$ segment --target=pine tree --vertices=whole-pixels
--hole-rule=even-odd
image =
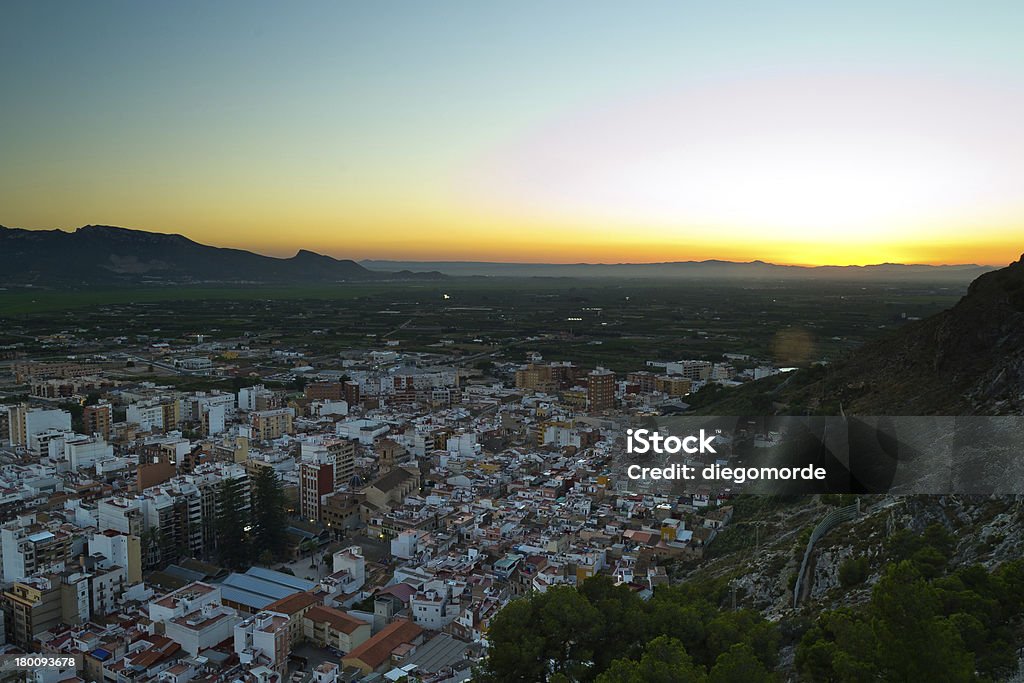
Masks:
[[[287,519],[285,510],[286,500],[282,486],[275,472],[270,468],[261,468],[254,479],[253,494],[253,540],[260,553],[269,552],[276,558],[286,557],[288,548]]]
[[[225,479],[219,484],[218,491],[216,526],[217,534],[217,552],[220,563],[231,569],[240,569],[248,567],[251,563],[251,545],[249,535],[246,528],[249,523],[246,512],[245,495],[241,479]]]

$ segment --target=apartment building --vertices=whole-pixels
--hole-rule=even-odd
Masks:
[[[113,419],[113,412],[111,404],[106,402],[93,405],[88,405],[83,408],[83,415],[82,417],[85,435],[100,435],[105,441],[109,441],[111,436],[111,427]]]
[[[589,373],[587,377],[587,406],[589,410],[594,411],[607,410],[615,407],[615,374],[609,370],[599,367]]]
[[[238,409],[247,412],[251,412],[259,410],[267,410],[279,407],[279,401],[275,392],[266,388],[263,384],[258,384],[250,387],[246,387],[239,390],[237,396],[237,401]]]
[[[182,408],[180,400],[172,398],[161,398],[134,403],[128,406],[126,413],[127,423],[138,425],[142,431],[165,431],[173,429],[182,421]]]
[[[26,384],[35,379],[49,379],[54,378],[65,379],[86,376],[97,373],[97,366],[68,362],[30,362],[13,363],[12,371],[18,384]]]
[[[315,382],[306,385],[304,389],[305,398],[312,400],[317,400],[340,401],[345,399],[344,385],[340,382]]]
[[[103,531],[93,533],[88,540],[88,550],[91,557],[96,558],[97,567],[119,566],[124,568],[127,585],[135,585],[142,581],[142,567],[141,544],[139,537],[108,529]]]
[[[0,553],[2,553],[3,579],[7,582],[18,581],[36,574],[63,571],[72,554],[72,535],[59,528],[49,529],[35,522],[34,516],[11,521],[0,527]]]
[[[355,473],[355,443],[349,439],[331,438],[320,438],[302,444],[299,466],[300,474],[300,510],[303,517],[313,521],[320,521],[322,516],[322,505],[324,498],[345,486]]]
[[[290,649],[290,635],[287,616],[269,611],[261,611],[234,626],[234,650],[242,666],[251,671],[259,667],[265,667],[283,677],[287,672]]]
[[[656,391],[656,375],[648,371],[635,371],[627,374],[626,379],[627,385],[633,387],[633,391],[640,393],[651,393]]]
[[[371,631],[370,624],[341,610],[321,605],[316,605],[303,615],[303,634],[306,640],[310,641],[321,647],[332,647],[346,654],[370,639]]]
[[[10,445],[27,447],[38,455],[46,450],[40,447],[41,442],[38,437],[46,432],[71,432],[71,416],[69,412],[57,409],[31,408],[25,405],[16,405],[8,407],[8,425]]]
[[[279,408],[271,410],[263,410],[252,412],[250,416],[250,423],[252,427],[253,438],[259,441],[266,441],[278,438],[284,435],[294,433],[293,425],[294,411],[290,408]]]
[[[569,362],[555,362],[545,364],[531,363],[522,368],[516,370],[515,377],[515,387],[539,392],[554,393],[560,389],[570,387],[578,378],[578,368]]]
[[[61,584],[57,577],[25,577],[15,582],[2,593],[2,606],[7,627],[7,640],[28,652],[36,651],[35,642],[36,636],[58,625],[63,619]]]
[[[655,390],[673,397],[684,396],[690,393],[694,380],[678,375],[660,375],[655,378]]]
[[[77,471],[81,469],[92,469],[98,461],[113,459],[115,450],[102,437],[77,435],[69,435],[63,439],[63,455],[73,471]]]
[[[665,368],[666,374],[673,375],[678,375],[687,379],[696,380],[707,381],[711,376],[714,364],[710,361],[694,360],[681,360],[678,361],[666,363]]]

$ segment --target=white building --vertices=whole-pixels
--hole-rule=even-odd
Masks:
[[[100,437],[73,435],[64,439],[64,456],[73,471],[86,468],[93,468],[97,462],[113,458],[114,452],[113,446],[108,444]]]
[[[454,435],[447,440],[446,449],[450,455],[466,458],[471,458],[478,457],[481,452],[481,448],[477,442],[477,435],[474,433],[464,433]]]
[[[155,622],[167,622],[171,620],[202,609],[205,605],[209,605],[221,602],[221,592],[219,588],[203,582],[193,582],[167,595],[160,599],[149,603],[149,618]]]
[[[318,665],[312,672],[312,683],[335,683],[337,682],[340,669],[339,665],[333,662],[325,661]]]
[[[348,403],[343,400],[334,401],[326,400],[321,401],[315,401],[310,404],[310,410],[312,415],[316,417],[320,417],[339,416],[343,417],[348,415],[349,409]]]
[[[145,431],[156,429],[163,429],[169,425],[164,425],[164,407],[161,403],[155,402],[143,402],[130,404],[126,412],[126,419],[128,423],[135,424]]]
[[[390,544],[391,554],[395,557],[407,560],[411,559],[418,555],[420,549],[419,542],[424,533],[416,530],[402,530],[396,537],[391,540]]]
[[[260,667],[266,667],[283,675],[287,669],[287,658],[290,651],[290,643],[289,620],[287,616],[274,612],[262,611],[248,618],[234,626],[234,651],[238,656],[241,665],[250,672]]]
[[[65,440],[74,436],[73,432],[55,429],[51,429],[32,436],[29,441],[28,448],[32,453],[41,457],[45,454],[51,463],[60,463],[66,461],[64,448]]]
[[[346,576],[337,577],[342,580],[340,588],[343,593],[352,593],[362,588],[365,582],[365,559],[359,546],[352,546],[333,553],[333,571],[337,575],[342,573]]]
[[[260,396],[269,396],[274,393],[263,385],[253,385],[255,386],[243,388],[238,391],[237,402],[239,410],[250,412],[257,410],[257,398]]]
[[[124,592],[128,586],[126,569],[122,566],[112,565],[101,567],[95,567],[89,572],[90,604],[92,614],[105,616],[118,612],[122,605]]]
[[[431,581],[423,589],[410,597],[410,612],[415,623],[429,630],[440,630],[456,619],[461,611],[461,605],[454,595],[450,584],[439,581]]]
[[[142,580],[141,567],[141,547],[140,540],[125,533],[112,530],[108,530],[100,532],[95,532],[88,538],[88,548],[90,556],[103,556],[98,562],[99,567],[105,567],[117,566],[125,568],[126,580],[130,586],[136,584]]]
[[[220,434],[225,431],[226,424],[225,409],[224,405],[207,405],[203,407],[207,435],[212,436]]]
[[[117,496],[101,499],[97,503],[97,520],[100,531],[111,530],[127,534],[140,534],[143,529],[143,517],[140,500],[136,498],[130,498]]]
[[[390,427],[384,423],[366,419],[357,419],[355,420],[348,420],[337,424],[335,430],[337,435],[349,439],[353,439],[364,445],[372,445],[376,438],[385,434],[389,431]]]
[[[582,443],[581,437],[579,431],[574,428],[554,425],[548,425],[545,429],[542,442],[546,445],[551,445],[560,448],[570,446],[580,447]]]
[[[8,410],[9,423],[8,428],[11,445],[30,447],[30,439],[35,435],[52,430],[63,432],[71,431],[71,416],[69,412],[57,409],[28,408],[24,406],[11,406]],[[35,452],[40,455],[40,450]]]
[[[165,635],[181,645],[182,649],[194,656],[204,649],[210,648],[232,637],[235,625],[241,620],[234,609],[216,603],[208,603],[193,611],[179,617],[172,618],[165,623]]]
[[[211,359],[205,357],[184,358],[174,362],[176,366],[186,370],[200,372],[208,372],[213,369],[214,365]]]
[[[230,417],[236,413],[236,398],[234,394],[218,391],[211,392],[196,392],[188,398],[182,401],[182,419],[189,421],[199,421],[208,408],[218,406],[223,408],[225,416]]]

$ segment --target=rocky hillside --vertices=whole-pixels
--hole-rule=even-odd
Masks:
[[[849,412],[882,414],[995,414],[1018,413],[1024,406],[1024,262],[1023,258],[1006,268],[983,275],[973,282],[967,294],[951,309],[902,330],[898,334],[870,345],[844,363],[832,384],[841,394],[848,393]]]
[[[712,402],[698,405],[702,414],[772,413],[783,414],[837,414],[841,408],[848,414],[873,415],[985,415],[1018,414],[1024,411],[1024,257],[1008,267],[979,276],[970,286],[968,292],[953,308],[921,321],[917,321],[864,346],[829,366],[800,370],[788,377],[752,383],[733,392],[724,392]]]
[[[975,564],[991,567],[1024,554],[1024,502],[1017,496],[913,496],[861,496],[862,516],[827,533],[815,547],[807,577],[808,584],[801,601],[801,609],[821,610],[863,601],[886,563],[900,559],[891,539],[902,529],[920,537],[930,525],[938,525],[952,536],[952,547],[944,559],[950,569]],[[693,571],[693,576],[730,577],[737,588],[739,602],[774,619],[793,611],[792,579],[798,569],[807,542],[806,534],[833,506],[825,504],[820,496],[801,496],[782,506],[768,499],[753,499],[725,533],[711,545],[711,559]],[[860,580],[844,586],[839,572],[844,562],[861,557],[866,558],[866,570]]]

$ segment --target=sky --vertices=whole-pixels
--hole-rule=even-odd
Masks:
[[[0,224],[40,230],[102,224],[184,234],[200,242],[286,256],[305,248],[343,258],[549,262],[654,262],[713,258],[813,265],[893,262],[1006,264],[1024,252],[1024,2],[684,2],[477,2],[111,2],[7,1],[0,8]]]

